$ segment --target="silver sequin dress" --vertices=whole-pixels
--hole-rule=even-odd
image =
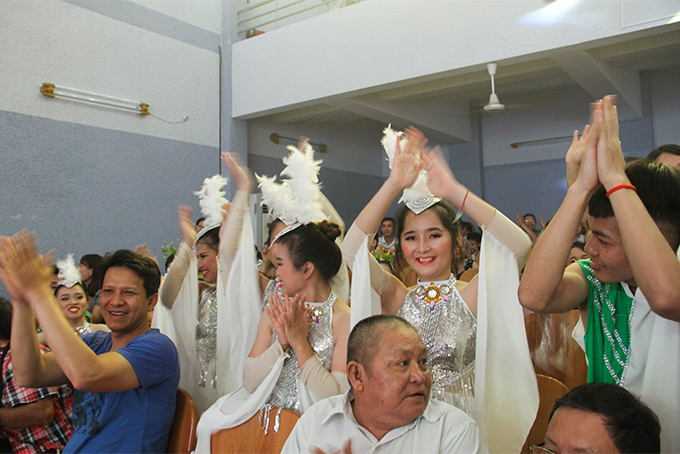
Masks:
[[[278,293],[279,297],[282,297],[278,283],[280,282],[277,276],[276,278],[269,281],[263,293],[261,301],[261,311],[264,311],[264,309],[269,303],[270,298],[275,292]]]
[[[310,306],[320,306],[324,313],[318,319],[318,323],[311,321],[309,325],[309,333],[307,338],[309,343],[325,369],[330,370],[335,346],[332,325],[332,314],[336,296],[333,291],[325,302],[317,304],[310,302]],[[282,408],[286,408],[301,414],[300,402],[296,380],[300,372],[300,368],[293,349],[287,351],[289,357],[285,359],[283,367],[276,384],[266,404]],[[278,338],[274,332],[272,343]]]
[[[201,293],[201,297],[199,301],[195,343],[197,357],[200,367],[199,386],[204,387],[208,386],[215,389],[217,385],[217,366],[216,362],[217,350],[216,338],[217,336],[217,293],[215,287],[208,287]]]
[[[455,279],[452,275],[447,284],[452,290],[448,298],[437,302],[432,310],[429,304],[416,295],[416,289],[410,290],[396,314],[409,321],[416,329],[421,336],[426,346],[428,355],[428,364],[432,374],[431,398],[453,404],[474,418],[474,371],[476,351],[476,341],[477,321],[455,287]]]

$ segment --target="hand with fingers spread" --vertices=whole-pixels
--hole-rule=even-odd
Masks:
[[[594,114],[601,124],[601,127],[598,132],[597,149],[597,170],[599,180],[607,190],[623,184],[631,184],[625,172],[625,163],[622,152],[619,137],[619,127],[617,111],[615,104],[616,97],[612,95],[605,97],[599,104]]]
[[[228,170],[231,177],[236,184],[237,190],[250,192],[252,188],[252,184],[253,180],[248,169],[244,166],[242,164],[236,154],[226,152],[222,152],[221,156],[221,160]]]
[[[277,334],[278,340],[281,345],[283,350],[286,351],[290,346],[286,333],[286,326],[285,319],[286,305],[281,300],[277,292],[275,292],[270,298],[269,303],[265,308],[265,312],[271,321],[273,325],[274,330]],[[284,295],[284,300],[287,299]]]
[[[158,264],[157,258],[145,243],[141,243],[143,244],[138,244],[134,249],[135,252],[143,256],[151,259]]]
[[[37,242],[34,233],[23,230],[11,237],[3,237],[0,241],[0,277],[12,299],[17,302],[26,302],[28,293],[35,291],[46,290],[49,294],[50,279],[52,272],[51,262],[53,253],[52,251],[43,257],[38,252]]]
[[[303,151],[309,142],[309,138],[302,136],[301,136],[298,143],[298,149],[299,151]]]
[[[408,128],[405,132],[405,140],[397,139],[395,154],[390,175],[387,181],[399,190],[412,186],[423,167],[423,163],[421,157],[421,153],[427,144],[427,140],[421,132],[413,128]]]
[[[466,190],[455,178],[439,147],[435,147],[432,151],[424,150],[422,156],[425,164],[425,168],[428,172],[429,176],[428,185],[430,191],[436,196],[448,200],[452,200],[454,192]]]
[[[196,229],[194,222],[190,218],[192,211],[189,207],[182,205],[178,207],[178,211],[179,225],[182,237],[182,241],[186,244],[191,247],[193,246],[196,239],[197,234]]]
[[[305,303],[305,296],[295,295],[295,298],[290,298],[286,295],[284,295],[286,310],[284,317],[286,336],[291,347],[297,351],[303,345],[308,344],[307,337],[309,333],[309,318]]]
[[[573,140],[565,158],[567,169],[567,187],[570,187],[575,181],[578,176],[581,160],[586,147],[591,127],[590,125],[586,125],[580,139],[578,130],[574,130]]]

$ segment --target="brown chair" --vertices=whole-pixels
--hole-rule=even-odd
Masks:
[[[571,336],[574,327],[577,323],[580,316],[576,309],[566,313],[546,314],[531,313],[525,317],[525,324],[530,352],[536,373],[550,376],[557,379],[566,385],[568,389],[572,389],[587,382],[587,368],[584,352]]]
[[[211,453],[280,453],[285,442],[300,416],[291,410],[283,409],[280,418],[280,424],[278,432],[274,431],[275,418],[279,410],[277,407],[272,407],[270,413],[269,424],[266,435],[259,421],[260,416],[259,412],[243,424],[233,428],[223,430],[212,435],[211,442]]]
[[[171,427],[169,440],[167,449],[167,453],[176,454],[189,454],[195,449],[197,438],[197,426],[200,415],[195,402],[189,393],[182,388],[178,388],[176,408],[174,419]]]
[[[563,383],[556,379],[542,374],[536,374],[537,381],[540,399],[539,407],[536,418],[521,453],[529,453],[529,447],[543,442],[547,431],[550,413],[555,400],[560,397],[566,394],[569,390]]]
[[[479,272],[479,268],[470,268],[462,273],[458,279],[459,281],[464,282],[470,282],[474,276],[478,274]]]

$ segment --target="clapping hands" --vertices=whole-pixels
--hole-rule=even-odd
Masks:
[[[577,132],[575,132],[574,139],[566,157],[567,165],[567,185],[577,184],[581,188],[589,192],[594,191],[600,183],[607,189],[629,182],[625,172],[625,165],[620,144],[618,118],[615,102],[615,96],[610,95],[594,104],[592,125],[586,128],[581,139],[577,139]]]
[[[305,297],[298,295],[292,298],[285,294],[281,300],[277,292],[270,297],[269,305],[264,310],[271,321],[280,343],[284,351],[290,346],[295,350],[301,343],[306,342],[309,331],[308,316],[308,312],[305,307]]]

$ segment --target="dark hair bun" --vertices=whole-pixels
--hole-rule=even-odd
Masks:
[[[316,224],[325,235],[332,241],[333,241],[342,234],[341,230],[338,225],[338,224],[330,222],[326,220],[324,220]]]

